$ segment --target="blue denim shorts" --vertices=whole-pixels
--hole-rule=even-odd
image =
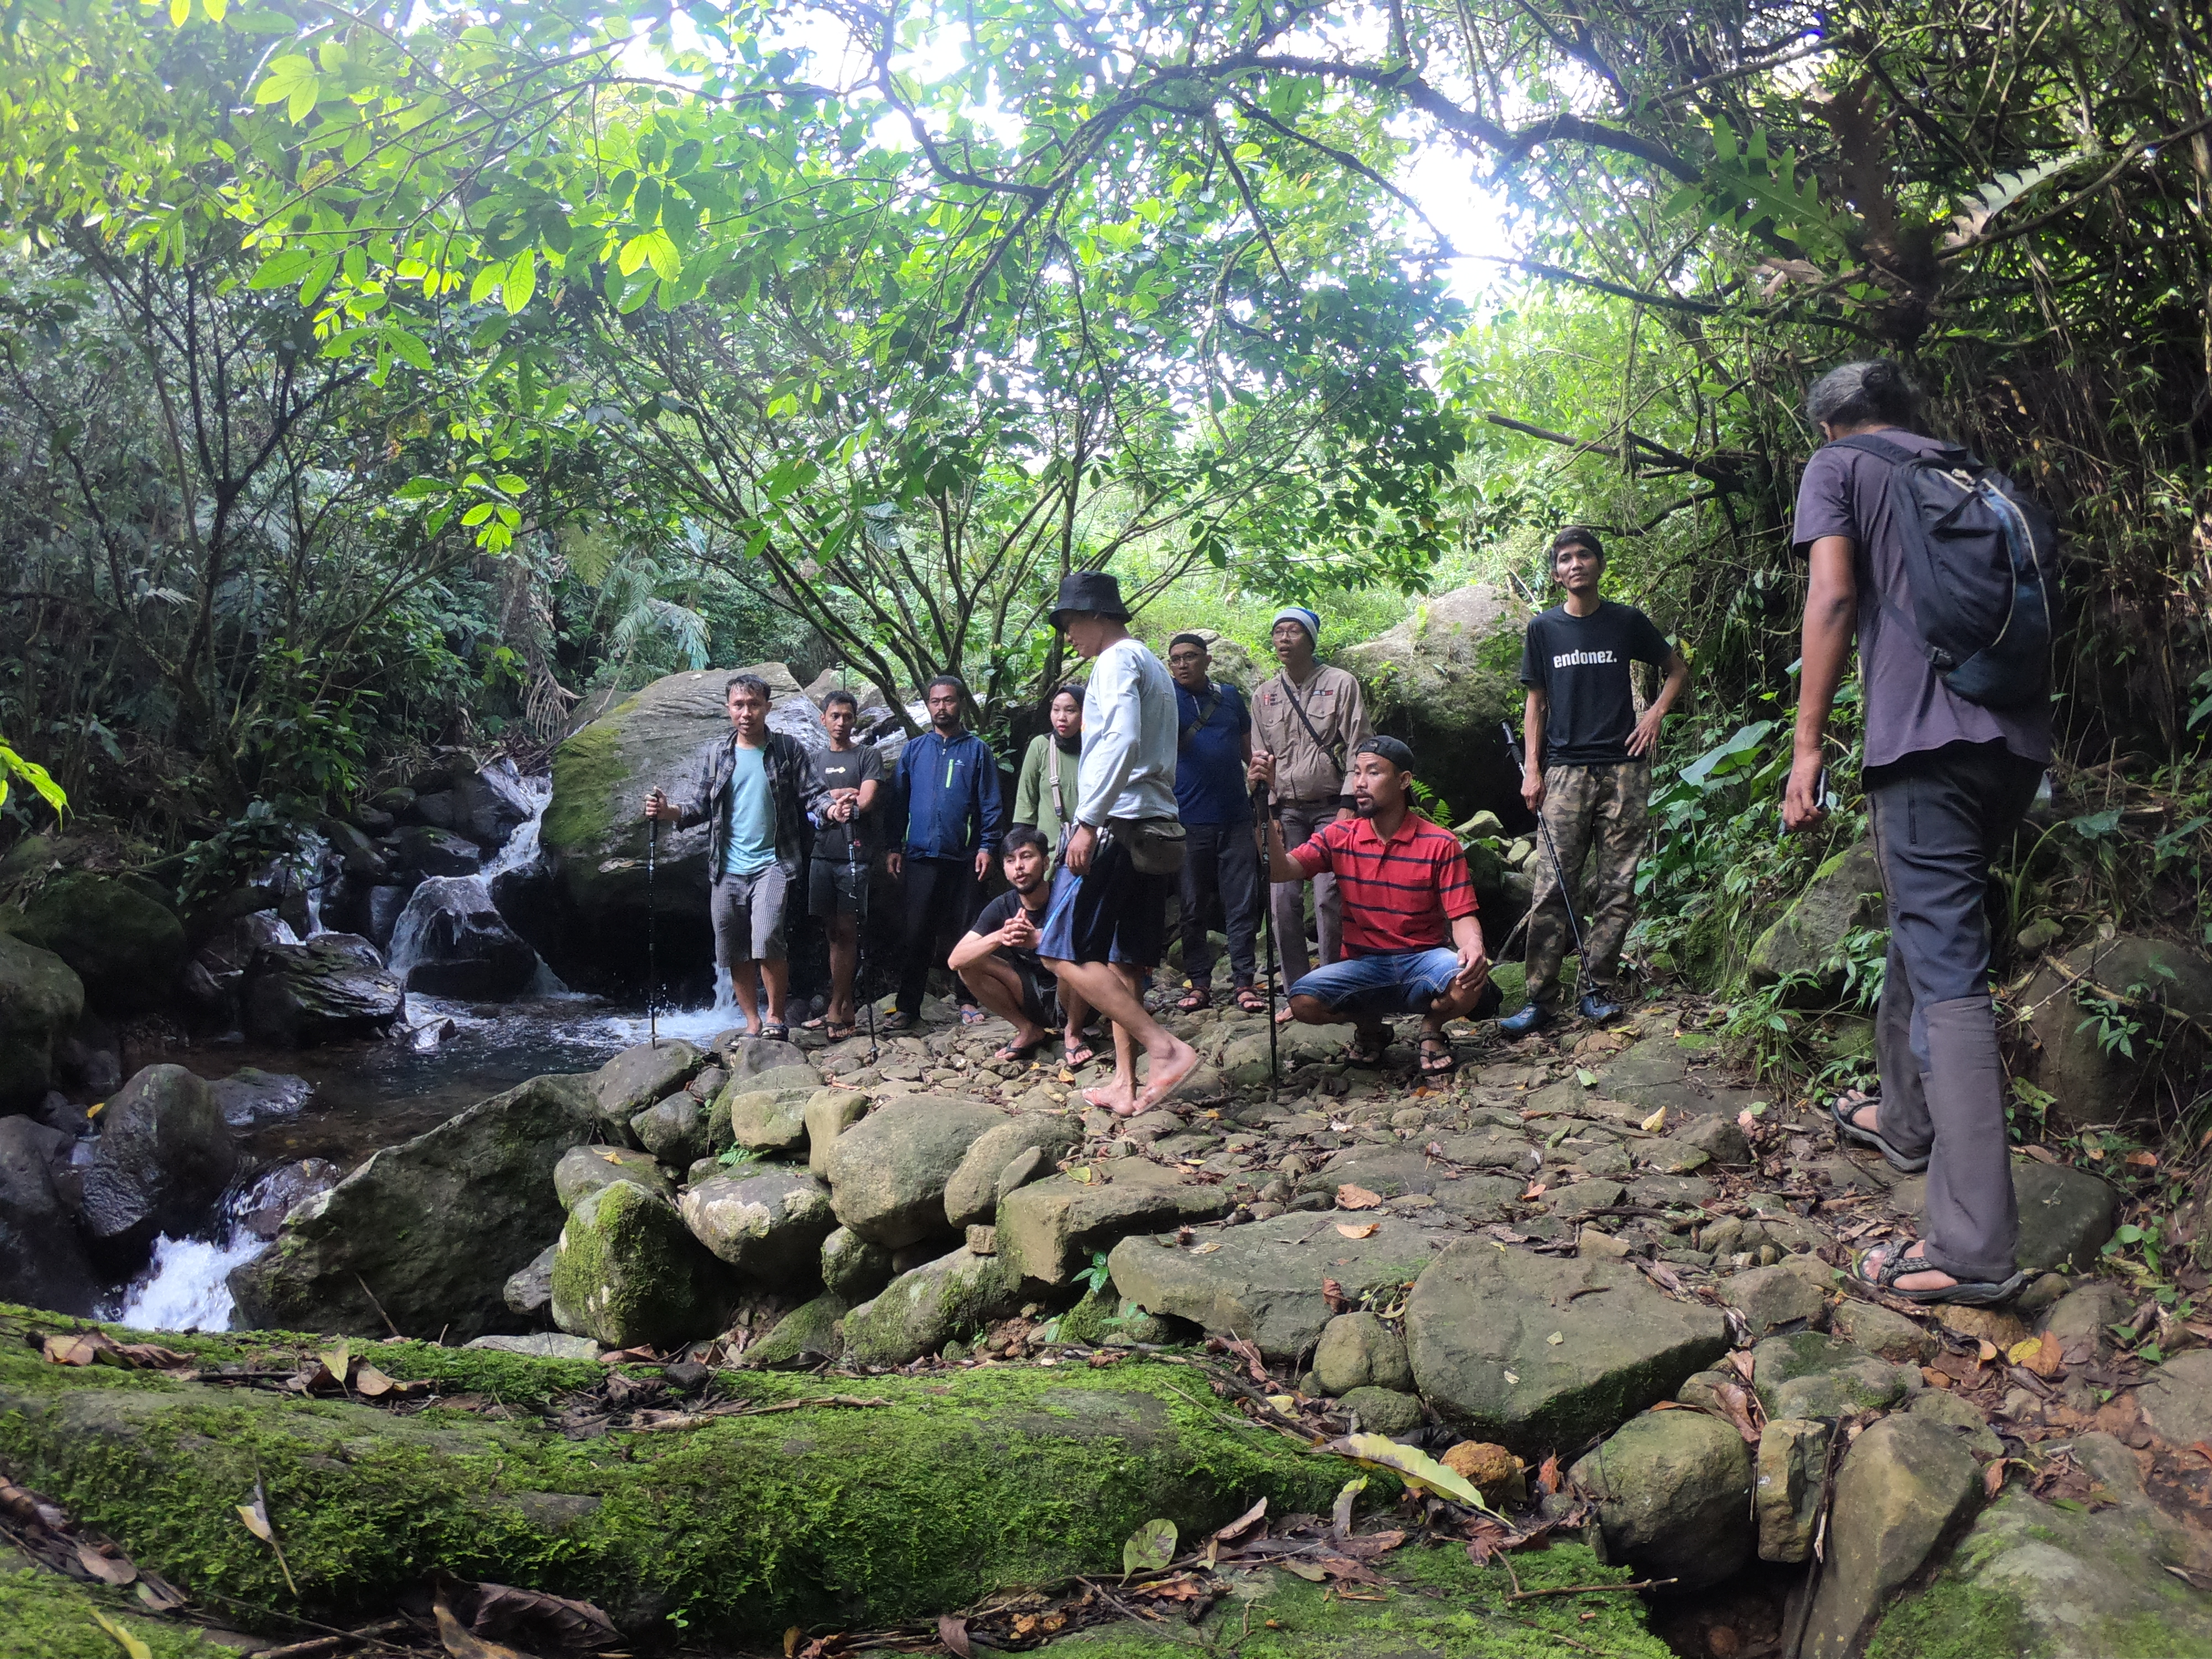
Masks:
[[[1318,1000],[1337,1012],[1376,1018],[1428,1012],[1431,1001],[1446,989],[1460,969],[1456,952],[1444,947],[1352,957],[1313,970],[1290,987],[1290,994]]]

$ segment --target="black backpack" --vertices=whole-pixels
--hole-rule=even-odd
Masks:
[[[1836,439],[1837,444],[1890,462],[1889,502],[1911,592],[1913,616],[1908,618],[1885,596],[1883,603],[1899,621],[1914,629],[1923,653],[1951,691],[1978,705],[2002,708],[2038,702],[2049,696],[2056,575],[2056,530],[2049,517],[2007,477],[1962,449],[1947,448],[1923,454],[1870,433]]]

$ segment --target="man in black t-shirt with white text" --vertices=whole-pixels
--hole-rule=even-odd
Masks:
[[[1531,619],[1520,677],[1527,694],[1523,798],[1547,824],[1559,867],[1540,856],[1528,926],[1525,1006],[1499,1023],[1504,1035],[1519,1038],[1551,1021],[1569,934],[1565,908],[1590,859],[1595,861],[1581,921],[1580,1012],[1600,1024],[1621,1012],[1611,989],[1623,940],[1635,917],[1635,872],[1645,840],[1651,759],[1662,721],[1680,696],[1688,679],[1688,663],[1640,610],[1599,597],[1606,556],[1595,531],[1570,526],[1553,537],[1553,574],[1567,595],[1564,603]],[[1664,667],[1664,684],[1640,719],[1635,714],[1630,664],[1640,661]]]
[[[1024,1060],[1051,1041],[1054,1024],[1063,1027],[1066,1064],[1073,1067],[1095,1057],[1080,1035],[1091,1014],[1079,995],[1062,992],[1054,973],[1043,965],[1036,947],[1053,892],[1053,849],[1036,827],[1018,824],[1009,830],[1001,843],[1002,868],[1011,889],[986,905],[949,954],[949,964],[983,1006],[1014,1025],[1014,1038],[992,1057],[1000,1062]]]
[[[832,803],[814,847],[810,873],[809,913],[822,921],[828,937],[832,984],[822,1018],[805,1022],[810,1028],[823,1029],[833,1042],[857,1034],[856,979],[860,924],[875,853],[868,829],[885,780],[880,753],[871,744],[854,743],[851,735],[858,716],[858,702],[851,692],[837,688],[827,693],[823,704],[823,722],[830,744],[811,756],[812,769]]]

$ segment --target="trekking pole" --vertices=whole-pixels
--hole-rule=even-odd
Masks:
[[[1536,814],[1540,839],[1549,858],[1579,959],[1584,956],[1583,942],[1560,860],[1547,820],[1540,809]],[[1521,760],[1519,745],[1509,722],[1500,722],[1509,753],[1513,759],[1517,776],[1525,783],[1525,772]]]
[[[655,877],[659,817],[657,814],[648,819],[648,844],[647,863],[647,886],[648,974],[647,998],[650,1046],[657,1049],[657,906],[655,901]]]
[[[1276,1019],[1276,954],[1272,927],[1271,844],[1266,833],[1273,817],[1261,799],[1263,791],[1256,787],[1253,793],[1254,805],[1260,823],[1262,897],[1261,938],[1266,957],[1267,1008],[1267,1018],[1270,1062],[1270,1103],[1274,1103],[1279,1087],[1278,1025]]]
[[[857,820],[848,822],[848,875],[855,885],[859,903],[856,932],[856,955],[854,974],[855,996],[866,996],[866,937],[867,927],[868,886],[860,875],[857,858]],[[869,1064],[877,1059],[876,1009],[872,996],[866,999],[871,1048]]]

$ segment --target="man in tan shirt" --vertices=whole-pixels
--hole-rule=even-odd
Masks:
[[[1350,672],[1316,662],[1320,617],[1310,609],[1287,605],[1275,613],[1272,641],[1282,672],[1261,684],[1252,699],[1252,783],[1269,785],[1272,808],[1280,820],[1285,848],[1299,848],[1327,824],[1356,816],[1346,785],[1346,759],[1372,732],[1359,681]],[[1271,892],[1271,921],[1286,984],[1293,986],[1313,967],[1307,950],[1301,882],[1276,882]],[[1321,966],[1340,959],[1341,908],[1334,878],[1325,874],[1313,878]]]

